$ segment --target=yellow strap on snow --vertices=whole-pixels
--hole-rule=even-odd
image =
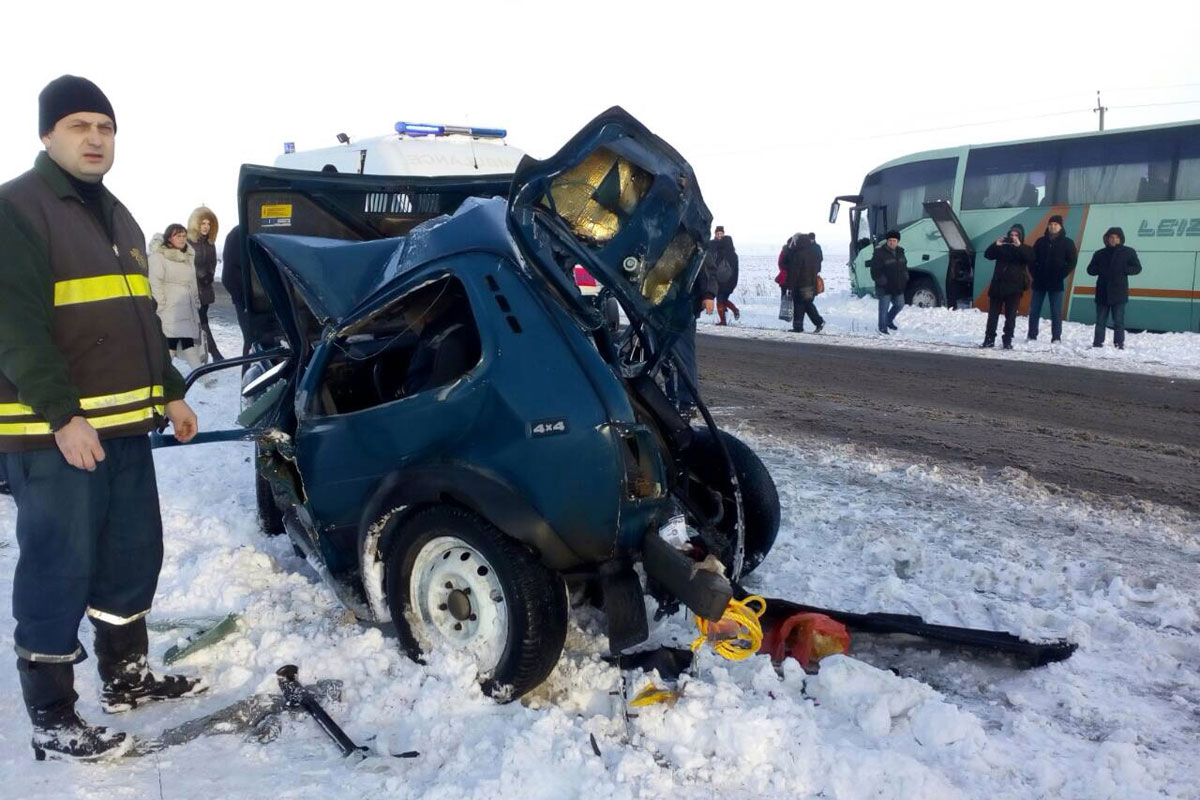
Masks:
[[[700,634],[691,645],[692,652],[696,652],[708,641],[716,653],[729,660],[744,660],[757,653],[761,647],[763,636],[760,618],[766,609],[766,600],[760,596],[749,596],[742,601],[731,599],[720,620],[715,622],[696,616],[696,623]],[[731,631],[729,625],[721,623],[734,623],[737,627]]]
[[[151,295],[150,285],[148,277],[136,274],[116,274],[60,281],[55,283],[54,306],[61,306],[106,300],[123,297]]]
[[[86,418],[93,428],[100,429],[115,427],[152,419],[156,413],[163,414],[165,409],[160,404],[149,407],[122,413]],[[48,422],[23,422],[21,423],[0,423],[0,435],[45,435],[52,432]]]
[[[163,385],[154,385],[119,393],[84,398],[80,399],[80,407],[84,410],[95,410],[120,406],[148,400],[161,400],[163,396]],[[0,417],[27,416],[35,413],[31,406],[19,403],[0,403]]]

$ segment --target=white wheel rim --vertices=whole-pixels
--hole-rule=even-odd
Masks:
[[[918,289],[913,296],[913,306],[924,308],[935,307],[937,304],[937,298],[933,291],[926,289]]]
[[[410,578],[409,588],[412,607],[428,646],[443,646],[468,652],[475,658],[483,675],[496,667],[506,648],[508,637],[508,619],[506,598],[494,568],[476,549],[457,537],[444,536],[433,539],[422,547],[415,560]]]

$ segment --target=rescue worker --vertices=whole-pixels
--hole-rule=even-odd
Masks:
[[[194,264],[199,300],[198,314],[203,341],[207,356],[212,360],[219,360],[223,358],[218,349],[209,324],[208,308],[215,303],[214,284],[217,260],[215,243],[218,231],[218,222],[214,213],[208,207],[200,206],[193,210],[188,220],[187,231],[187,240],[194,253]]]
[[[1111,314],[1113,325],[1113,345],[1119,349],[1124,349],[1125,332],[1124,323],[1124,313],[1129,294],[1128,276],[1140,273],[1142,269],[1136,250],[1124,244],[1125,237],[1121,227],[1111,227],[1105,232],[1104,239],[1105,247],[1095,252],[1087,268],[1087,274],[1097,276],[1095,295],[1096,313],[1093,347],[1100,348],[1104,344],[1107,319]]]
[[[150,295],[144,235],[130,213],[101,183],[113,162],[117,123],[110,101],[93,82],[66,74],[47,85],[39,96],[39,134],[44,147],[31,170],[0,187],[0,446],[17,507],[16,536],[19,552],[13,580],[14,639],[23,698],[32,723],[34,755],[88,760],[118,755],[133,743],[125,734],[85,722],[76,714],[73,666],[87,656],[76,635],[85,611],[95,625],[95,652],[102,684],[101,703],[107,712],[125,711],[147,701],[190,695],[206,688],[199,679],[154,674],[148,669],[146,617],[152,601],[163,554],[161,517],[148,436],[164,414],[181,443],[196,435],[196,416],[183,400],[183,380],[171,364]]]
[[[1029,267],[1034,261],[1033,249],[1024,243],[1025,230],[1021,224],[1015,222],[1003,237],[999,238],[985,250],[985,258],[997,261],[988,291],[990,300],[984,341],[980,347],[987,348],[994,347],[999,317],[1002,310],[1005,316],[1002,343],[1004,349],[1011,349],[1017,311],[1021,295],[1030,285]]]
[[[1049,218],[1045,234],[1036,241],[1033,247],[1034,259],[1032,270],[1032,289],[1027,338],[1032,341],[1038,338],[1039,322],[1043,301],[1048,299],[1050,308],[1052,343],[1061,341],[1064,298],[1064,282],[1077,265],[1077,250],[1074,241],[1063,233],[1063,218],[1056,214]]]

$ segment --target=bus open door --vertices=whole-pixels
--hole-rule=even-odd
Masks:
[[[946,201],[931,201],[923,204],[927,213],[938,229],[947,245],[949,253],[945,282],[947,305],[952,309],[970,308],[974,300],[974,277],[976,252],[957,215]]]

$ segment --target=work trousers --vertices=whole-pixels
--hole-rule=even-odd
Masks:
[[[32,662],[75,663],[85,656],[76,634],[84,614],[109,625],[124,626],[147,615],[155,592],[163,555],[162,528],[154,466],[148,437],[141,435],[102,440],[106,458],[91,472],[70,466],[57,448],[5,454],[5,464],[17,510],[16,533],[19,552],[13,583],[14,640],[18,657]]]

